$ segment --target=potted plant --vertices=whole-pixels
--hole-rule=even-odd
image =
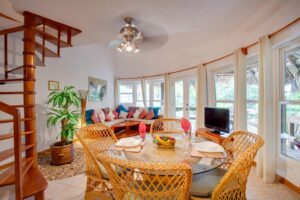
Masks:
[[[78,125],[78,121],[80,117],[79,111],[78,109],[80,105],[80,99],[78,95],[74,90],[74,86],[65,86],[63,90],[59,90],[51,92],[48,96],[48,100],[47,104],[53,108],[49,108],[48,115],[47,126],[54,126],[58,123],[61,123],[60,141],[55,143],[51,145],[51,164],[56,165],[60,165],[70,163],[74,160],[74,156],[73,139],[74,134]]]

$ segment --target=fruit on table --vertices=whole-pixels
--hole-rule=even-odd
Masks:
[[[164,136],[156,135],[154,141],[156,143],[159,145],[168,146],[174,146],[175,144],[175,140],[176,142],[175,138],[174,138],[170,136]]]

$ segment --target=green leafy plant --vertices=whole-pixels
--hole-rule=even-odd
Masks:
[[[47,126],[54,126],[60,122],[62,126],[61,133],[60,132],[61,140],[61,145],[65,145],[70,143],[73,139],[74,134],[76,130],[80,116],[79,110],[78,109],[80,105],[80,99],[78,95],[74,90],[74,86],[65,86],[63,90],[54,91],[49,94],[47,104],[53,108],[49,108],[48,115]]]

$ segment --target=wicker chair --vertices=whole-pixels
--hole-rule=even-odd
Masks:
[[[96,156],[100,153],[108,149],[109,146],[117,141],[117,140],[113,132],[108,126],[101,124],[94,124],[82,128],[77,131],[76,135],[78,139],[81,143],[83,147],[85,153],[86,161],[86,171],[87,179],[85,195],[85,200],[100,199],[106,200],[107,199],[112,199],[112,190],[111,185],[104,167],[97,161]]]
[[[239,131],[232,134],[231,138],[235,138],[235,140],[242,139],[243,142],[246,147],[241,149],[242,153],[233,153],[235,156],[232,162],[224,176],[220,178],[218,183],[216,183],[216,187],[214,187],[211,198],[213,200],[232,200],[230,199],[246,200],[246,187],[247,179],[255,157],[258,150],[263,146],[264,142],[260,137],[251,133],[243,132]],[[198,198],[192,195],[191,199],[196,200],[205,198]],[[246,142],[244,138],[248,138],[251,142]],[[237,150],[240,148],[231,148]],[[240,135],[242,137],[236,137]]]
[[[183,163],[157,163],[137,162],[113,158],[103,154],[97,156],[103,163],[109,175],[114,190],[115,198],[118,200],[130,200],[134,199],[143,200],[185,200],[189,198],[189,189],[191,182],[191,177],[192,175],[190,166]]]
[[[226,161],[221,168],[228,169],[230,166],[234,161],[234,160],[238,158],[240,154],[241,154],[251,146],[258,142],[258,141],[260,138],[255,134],[245,131],[234,131],[234,132],[230,134],[230,136],[225,139],[221,144],[227,153],[228,156]]]
[[[160,133],[167,134],[173,134],[184,133],[183,129],[181,127],[181,121],[180,119],[170,118],[159,118],[161,119],[156,119],[151,125],[150,129],[150,133],[153,137],[153,134],[162,134]]]

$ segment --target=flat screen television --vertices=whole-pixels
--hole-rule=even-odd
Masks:
[[[224,132],[229,133],[230,129],[230,113],[229,109],[217,108],[205,107],[205,127],[210,129],[213,131],[211,132],[217,133]]]

